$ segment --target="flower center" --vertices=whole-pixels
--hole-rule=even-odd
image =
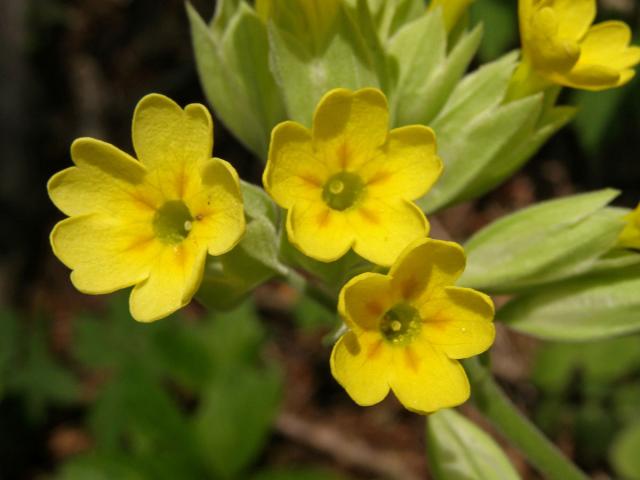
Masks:
[[[325,184],[323,188],[322,197],[326,204],[332,209],[342,211],[353,206],[360,197],[364,190],[364,184],[359,176],[351,172],[343,171],[332,176]]]
[[[174,245],[183,241],[189,234],[192,228],[192,224],[193,218],[187,206],[180,200],[172,200],[164,203],[160,209],[156,211],[153,221],[153,228],[158,239],[164,243]]]
[[[395,305],[384,314],[380,322],[379,328],[382,335],[386,341],[394,345],[406,345],[412,341],[419,333],[421,329],[421,319],[416,308],[406,303],[402,302]]]

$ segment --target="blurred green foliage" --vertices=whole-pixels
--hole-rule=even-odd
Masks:
[[[129,317],[126,296],[114,296],[105,314],[86,314],[74,319],[74,331],[68,360],[62,364],[53,354],[46,340],[51,336],[45,319],[27,323],[10,312],[3,312],[0,323],[0,400],[10,396],[19,400],[34,423],[45,421],[48,409],[58,404],[83,409],[85,426],[92,440],[92,449],[73,457],[58,468],[57,477],[62,480],[211,478],[216,479],[254,478],[264,480],[298,479],[327,480],[335,477],[316,470],[274,470],[259,468],[259,459],[270,437],[282,395],[282,376],[278,366],[264,360],[261,354],[266,340],[266,333],[258,318],[252,303],[248,301],[230,313],[213,315],[195,322],[176,315],[161,322],[140,325]]]
[[[572,430],[578,462],[588,468],[602,467],[608,460],[620,479],[640,479],[640,465],[637,454],[640,442],[640,336],[629,336],[595,343],[577,344],[547,344],[540,349],[535,360],[532,379],[541,392],[536,408],[536,423],[553,437],[557,438]]]

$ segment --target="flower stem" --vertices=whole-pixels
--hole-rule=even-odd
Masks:
[[[537,468],[545,477],[551,480],[588,480],[588,477],[566,458],[562,452],[541,433],[537,427],[523,415],[509,399],[494,379],[490,371],[481,364],[478,357],[462,361],[471,383],[472,399],[476,406],[498,429],[503,435],[527,457],[531,464]]]

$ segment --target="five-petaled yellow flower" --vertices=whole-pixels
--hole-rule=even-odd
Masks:
[[[55,255],[72,270],[71,279],[76,288],[84,293],[101,294],[131,286],[130,307],[133,317],[140,321],[152,321],[168,315],[187,304],[198,289],[202,278],[206,254],[219,255],[231,250],[242,236],[245,226],[242,197],[236,172],[227,162],[211,157],[213,144],[212,121],[208,110],[200,104],[189,104],[184,110],[164,95],[152,94],[142,98],[135,110],[132,129],[133,143],[139,161],[113,146],[93,138],[79,138],[71,146],[71,155],[75,165],[54,175],[48,183],[49,195],[58,208],[70,217],[58,223],[51,233],[51,242]]]
[[[342,288],[339,300],[339,311],[349,330],[335,345],[331,357],[331,369],[334,376],[357,404],[366,406],[381,402],[391,389],[401,403],[410,410],[419,413],[427,413],[463,403],[469,397],[470,387],[464,370],[457,360],[476,355],[488,349],[494,340],[495,332],[493,321],[494,307],[489,297],[475,290],[453,286],[465,267],[465,256],[462,247],[455,243],[429,239],[422,239],[409,246],[393,265],[388,275],[366,273],[355,277]]]
[[[618,239],[618,245],[624,248],[630,248],[640,250],[640,203],[635,209],[624,217],[626,224]]]
[[[634,75],[633,67],[640,62],[640,48],[629,45],[631,34],[629,27],[621,21],[606,21],[592,26],[596,13],[596,0],[519,0],[519,14],[523,61],[515,75],[514,81],[529,84],[529,89],[534,91],[545,84],[556,84],[580,89],[599,90],[621,86],[629,82]]]
[[[288,210],[286,226],[289,240],[307,256],[326,262],[337,260],[352,247],[356,253],[376,264],[389,266],[409,243],[428,234],[429,225],[423,213],[412,201],[425,194],[442,173],[442,162],[436,154],[435,135],[430,128],[418,124],[388,131],[388,107],[384,94],[376,89],[368,88],[353,92],[345,89],[333,89],[322,98],[315,112],[311,131],[296,122],[286,121],[273,129],[268,161],[263,177],[264,188],[280,206]]]

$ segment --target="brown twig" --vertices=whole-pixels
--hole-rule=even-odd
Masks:
[[[292,413],[282,412],[276,421],[276,429],[285,436],[295,441],[332,456],[340,462],[346,465],[374,473],[385,478],[403,480],[422,480],[395,452],[376,450],[360,439],[347,436],[340,430],[336,429],[329,425],[306,419]]]

